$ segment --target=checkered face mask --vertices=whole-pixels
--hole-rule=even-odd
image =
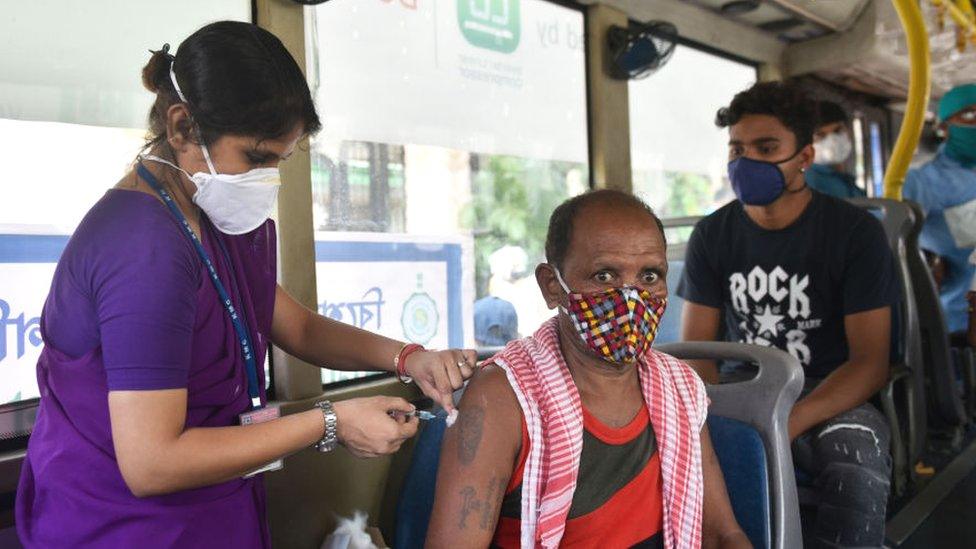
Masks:
[[[620,365],[632,364],[647,352],[656,336],[659,324],[667,306],[667,299],[654,298],[649,291],[635,286],[626,286],[589,294],[574,292],[569,289],[558,270],[555,270],[557,279],[569,297],[569,308],[560,307],[572,320],[579,336],[590,350],[605,360]]]

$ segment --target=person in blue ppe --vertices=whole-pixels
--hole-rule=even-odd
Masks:
[[[815,151],[814,162],[806,173],[806,182],[809,187],[822,193],[844,199],[865,196],[865,191],[856,186],[854,177],[845,169],[853,151],[853,141],[851,135],[849,118],[842,106],[830,101],[821,101],[818,105],[818,125],[814,134],[814,147]]]
[[[474,305],[475,337],[478,348],[491,347],[503,347],[510,341],[518,338],[518,317],[514,305],[506,300],[492,296],[487,296],[476,301]]]
[[[976,273],[976,267],[968,261],[976,245],[976,82],[952,88],[940,101],[938,111],[939,125],[937,131],[947,139],[933,160],[908,172],[903,189],[903,198],[919,203],[924,211],[926,218],[920,238],[920,245],[928,253],[937,256],[936,261],[944,266],[940,291],[943,308],[950,331],[961,332],[967,329],[967,306],[966,294]]]

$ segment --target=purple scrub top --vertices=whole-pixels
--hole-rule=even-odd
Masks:
[[[231,322],[194,248],[172,215],[155,196],[136,191],[110,190],[88,213],[71,238],[59,262],[40,321],[45,346],[36,368],[41,397],[36,423],[30,439],[17,493],[16,526],[25,547],[233,547],[239,549],[271,546],[265,515],[265,493],[260,476],[154,497],[136,498],[127,487],[115,458],[108,407],[109,390],[139,391],[184,388],[188,391],[186,428],[236,425],[238,415],[249,408],[246,371],[240,347]],[[276,278],[276,232],[271,220],[249,233],[232,237],[218,232],[201,216],[202,243],[239,310],[243,310],[259,362],[266,356],[275,300]],[[259,367],[262,402],[266,399],[264,370]],[[225,243],[232,266],[220,250],[217,238]]]

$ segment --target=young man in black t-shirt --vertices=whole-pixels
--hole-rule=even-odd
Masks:
[[[803,176],[814,160],[812,139],[816,123],[815,104],[790,83],[761,83],[735,96],[730,106],[719,111],[718,125],[729,128],[729,175],[738,199],[700,221],[689,240],[684,275],[677,292],[686,300],[682,325],[682,339],[692,341],[716,340],[724,333],[726,339],[780,348],[796,357],[805,369],[807,384],[790,417],[789,428],[796,466],[812,477],[819,496],[816,522],[809,531],[816,544],[829,547],[880,547],[884,540],[885,511],[890,479],[889,428],[883,416],[867,401],[888,382],[891,309],[899,297],[892,256],[882,226],[871,214],[846,202],[808,189]],[[707,382],[718,382],[715,363],[699,362],[695,367]]]

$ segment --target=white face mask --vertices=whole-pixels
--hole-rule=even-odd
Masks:
[[[831,165],[845,163],[850,156],[853,149],[853,145],[850,136],[846,133],[832,133],[814,144],[815,152],[815,163],[825,165]]]
[[[184,173],[198,187],[192,199],[204,212],[215,227],[225,234],[234,235],[242,234],[255,230],[271,216],[281,183],[279,170],[275,168],[257,168],[241,174],[232,175],[216,173],[205,145],[201,145],[212,173],[198,172],[192,175],[173,163],[159,157],[148,155],[142,158],[168,165]]]
[[[233,235],[243,234],[254,230],[262,224],[271,216],[281,184],[279,168],[256,168],[241,174],[222,174],[217,171],[205,144],[200,145],[210,173],[198,172],[192,175],[173,163],[155,156],[147,156],[143,158],[168,165],[184,173],[198,187],[192,199],[206,214],[215,227],[223,233]],[[188,103],[180,88],[171,64],[170,71],[170,78],[181,101]]]

